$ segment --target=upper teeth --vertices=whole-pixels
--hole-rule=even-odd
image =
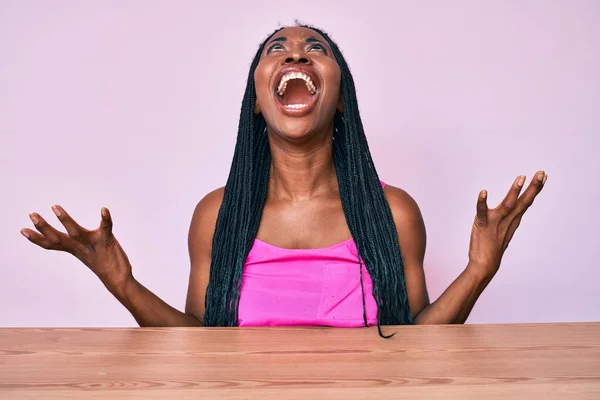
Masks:
[[[294,79],[300,79],[304,80],[309,91],[313,96],[316,92],[316,88],[311,78],[307,74],[300,72],[289,72],[282,77],[277,90],[278,94],[281,96],[284,94],[287,87],[287,81]]]

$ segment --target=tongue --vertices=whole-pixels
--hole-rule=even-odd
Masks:
[[[300,79],[293,79],[287,82],[287,88],[284,94],[281,98],[281,102],[285,105],[296,104],[307,104],[311,102],[312,96],[309,91],[304,80]]]

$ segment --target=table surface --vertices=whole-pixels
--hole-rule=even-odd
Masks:
[[[337,398],[352,399],[451,398],[546,399],[600,399],[600,323],[562,323],[553,324],[463,325],[383,327],[385,333],[398,332],[392,339],[379,338],[376,328],[339,329],[325,328],[101,328],[66,329],[0,328],[0,399],[70,399],[93,398],[196,399],[201,398],[238,399],[324,399]]]

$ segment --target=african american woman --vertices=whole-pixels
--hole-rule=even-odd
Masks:
[[[80,226],[59,206],[51,207],[67,233],[52,228],[37,212],[29,215],[37,231],[23,228],[22,234],[39,247],[71,253],[94,272],[112,294],[130,311],[140,326],[316,326],[346,327],[377,326],[381,335],[383,325],[464,323],[481,293],[498,271],[503,255],[523,216],[545,184],[548,175],[539,170],[524,191],[525,176],[518,176],[499,207],[488,209],[485,190],[479,193],[471,235],[468,266],[434,303],[429,301],[423,266],[427,236],[420,210],[409,194],[380,180],[373,163],[361,121],[352,75],[337,45],[320,29],[300,25],[276,30],[260,46],[251,65],[241,109],[236,146],[226,185],[206,195],[196,206],[190,224],[188,243],[191,263],[185,313],[169,306],[134,278],[130,262],[113,233],[110,212],[103,207],[100,227],[91,231]]]

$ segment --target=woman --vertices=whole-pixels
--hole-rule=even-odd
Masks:
[[[80,227],[59,205],[52,208],[68,234],[55,230],[37,212],[29,215],[38,232],[23,228],[23,235],[42,248],[70,252],[91,269],[118,300],[131,312],[140,326],[188,326],[317,325],[347,327],[372,325],[464,323],[481,293],[498,270],[502,256],[524,214],[544,185],[548,176],[540,170],[522,195],[525,176],[518,176],[500,206],[488,210],[485,190],[479,194],[466,269],[435,302],[429,302],[423,267],[426,239],[425,227],[417,203],[404,191],[380,181],[372,162],[359,113],[352,75],[337,45],[322,31],[304,25],[277,30],[260,47],[251,66],[241,111],[236,148],[227,185],[205,196],[197,205],[191,221],[188,240],[191,265],[185,313],[178,311],[161,300],[134,278],[129,260],[112,232],[112,220],[106,207],[101,210],[101,227],[92,231]]]

